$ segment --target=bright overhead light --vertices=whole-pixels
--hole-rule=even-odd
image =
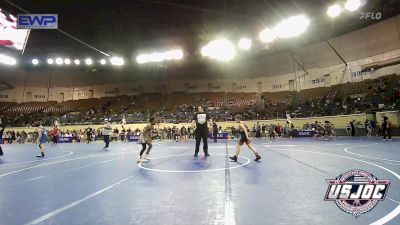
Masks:
[[[354,11],[358,9],[361,5],[361,1],[359,0],[347,0],[345,4],[345,8],[350,11]]]
[[[298,15],[298,16],[289,17],[289,18],[282,21],[274,27],[274,31],[277,35],[278,37],[283,38],[288,38],[297,36],[303,33],[308,27],[310,23],[309,19],[306,17],[302,15]]]
[[[219,39],[210,42],[200,50],[203,56],[206,56],[215,59],[223,61],[228,61],[234,58],[235,54],[236,54],[234,46],[231,42],[226,39]]]
[[[59,65],[63,64],[63,59],[61,58],[56,58],[56,60],[55,61],[57,65]]]
[[[47,63],[51,65],[52,64],[54,63],[54,60],[50,58],[48,60],[47,58]]]
[[[141,64],[149,62],[147,55],[141,54],[140,56],[139,54],[136,58],[137,63]]]
[[[69,58],[65,58],[67,59],[64,59],[64,63],[67,65],[70,65],[71,64],[71,60]]]
[[[183,58],[184,54],[182,50],[177,50],[173,52],[174,58],[176,60],[181,60]]]
[[[175,53],[172,51],[167,51],[169,52],[165,52],[163,56],[163,60],[171,60],[175,58]]]
[[[87,65],[92,65],[93,63],[92,59],[89,58],[85,59],[86,66]]]
[[[140,64],[152,62],[160,62],[170,60],[180,60],[183,58],[184,54],[182,50],[180,49],[176,49],[172,50],[163,52],[155,52],[148,54],[141,54],[136,57],[136,61]]]
[[[101,59],[100,62],[101,65],[105,65],[106,64],[106,60],[105,59]]]
[[[32,59],[31,63],[34,65],[38,65],[39,64],[39,60],[37,59]]]
[[[327,14],[331,17],[336,17],[340,15],[342,11],[342,9],[339,5],[335,4],[335,5],[330,6],[327,11]]]
[[[164,57],[163,53],[161,53],[155,52],[157,53],[153,53],[149,55],[150,61],[155,62],[159,62],[164,61]]]
[[[175,50],[173,50],[165,52],[164,55],[164,60],[181,60],[183,57],[183,51],[179,49]]]
[[[80,65],[80,60],[79,59],[75,59],[74,61],[75,65]]]
[[[240,48],[244,50],[249,50],[251,47],[252,43],[251,39],[245,38],[241,38],[239,41],[238,45],[239,47]]]
[[[125,64],[123,63],[125,63],[123,58],[121,57],[112,57],[110,60],[111,64],[113,65],[120,66]]]
[[[15,65],[16,63],[16,62],[15,58],[11,57],[6,55],[0,54],[0,63],[2,63],[6,65]]]
[[[276,37],[276,36],[275,32],[272,29],[266,28],[264,30],[259,33],[259,37],[261,41],[265,43],[269,43],[273,41]]]

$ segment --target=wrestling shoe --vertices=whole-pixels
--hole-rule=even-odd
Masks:
[[[230,157],[229,157],[232,161],[237,162],[238,157],[235,155]]]

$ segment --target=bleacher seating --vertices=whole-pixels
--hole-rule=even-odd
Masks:
[[[4,111],[7,113],[27,113],[38,112],[42,112],[49,107],[56,104],[56,102],[30,102],[28,103],[24,103],[7,106],[9,107]]]
[[[303,104],[306,102],[311,102],[318,101],[322,99],[328,99],[333,100],[335,97],[339,87],[339,85],[333,85],[335,86],[327,87],[321,87],[303,90],[298,93],[297,98],[297,104]]]
[[[292,91],[284,91],[280,92],[264,92],[262,95],[262,96],[267,102],[268,103],[272,105],[277,105],[281,104],[288,105],[292,104],[292,102],[296,92]]]
[[[183,93],[174,93],[170,95],[169,95],[165,103],[165,109],[171,111],[176,111],[176,107],[186,104],[195,104],[196,101],[195,94]]]
[[[22,124],[40,120],[44,117],[53,118],[44,121],[50,121],[59,118],[63,120],[75,123],[99,121],[106,117],[113,118],[118,122],[124,114],[128,121],[146,121],[149,116],[158,116],[175,121],[184,121],[192,115],[198,105],[206,107],[215,107],[212,111],[214,118],[231,118],[232,114],[242,113],[246,114],[246,118],[252,118],[255,114],[259,118],[274,118],[285,115],[288,110],[294,112],[299,116],[332,115],[377,109],[383,105],[388,109],[396,109],[399,100],[395,101],[395,94],[400,87],[400,76],[394,75],[389,75],[377,79],[331,86],[303,90],[299,92],[292,91],[272,92],[265,92],[260,96],[256,93],[228,93],[218,92],[196,93],[172,93],[167,95],[155,94],[145,94],[133,96],[121,96],[90,99],[83,99],[59,103],[53,102],[28,102],[22,103],[0,102],[0,113],[7,116],[9,121]]]
[[[232,110],[233,111],[240,111],[246,108],[248,108],[255,107],[257,100],[258,94],[256,93],[229,93],[227,96],[226,106],[227,108]]]
[[[196,103],[199,104],[206,106],[213,107],[219,107],[223,105],[225,101],[225,93],[221,92],[212,92],[208,93],[202,93],[196,94]]]
[[[135,111],[144,111],[148,110],[152,111],[160,109],[165,101],[165,96],[164,96],[160,94],[147,94],[143,95],[135,96],[134,101],[135,105],[134,103],[129,109]]]

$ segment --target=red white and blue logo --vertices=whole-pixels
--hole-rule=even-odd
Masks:
[[[368,212],[374,208],[379,202],[384,200],[390,184],[390,180],[379,180],[373,175],[363,170],[351,170],[342,174],[335,179],[327,179],[328,185],[328,189],[325,197],[325,201],[335,201],[336,205],[342,210],[356,217]]]

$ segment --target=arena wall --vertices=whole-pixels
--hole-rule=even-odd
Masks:
[[[364,122],[366,118],[370,118],[370,116],[365,113],[360,114],[345,115],[335,116],[316,117],[300,118],[292,118],[291,121],[297,129],[302,129],[304,124],[308,123],[310,124],[316,121],[323,122],[327,120],[334,124],[335,129],[343,132],[340,132],[341,136],[345,134],[344,130],[349,122],[355,120],[356,125],[360,130],[364,130]],[[396,128],[394,134],[398,132],[400,116],[398,111],[389,111],[387,112],[381,112],[377,113],[376,117],[378,122],[380,123],[382,114],[387,115]],[[251,128],[258,122],[262,125],[279,124],[283,126],[286,124],[286,119],[277,119],[273,120],[264,120],[254,121],[256,120],[245,121],[249,128]],[[61,127],[63,131],[70,130],[83,130],[88,127],[88,125],[69,125]],[[230,130],[233,127],[237,127],[237,123],[233,121],[227,122],[221,122],[217,124],[224,129]],[[183,126],[188,127],[192,125],[189,123],[171,124],[173,123],[161,123],[159,126],[160,128],[177,126],[179,128]],[[33,131],[36,128],[30,127],[7,127],[6,130],[22,131],[23,130],[27,132]],[[134,130],[138,127],[141,131],[146,125],[146,123],[139,123],[135,124],[126,124],[125,127]],[[118,124],[112,124],[113,128],[117,128],[121,130],[122,128],[121,124],[117,123]],[[89,125],[91,127],[97,129],[103,125]],[[50,131],[53,127],[47,127]],[[359,132],[362,134],[364,132]]]
[[[196,77],[174,80],[167,80],[162,77],[156,81],[148,81],[141,79],[135,80],[135,74],[129,75],[129,80],[125,80],[126,74],[119,70],[113,71],[111,75],[106,76],[102,74],[97,75],[91,71],[71,71],[60,68],[48,69],[35,68],[26,70],[19,68],[0,68],[1,79],[13,85],[15,89],[0,91],[0,95],[4,97],[0,101],[12,102],[41,101],[62,101],[122,95],[137,95],[143,93],[159,93],[182,92],[194,93],[207,92],[275,92],[293,90],[299,91],[312,88],[329,86],[349,82],[357,82],[366,79],[373,79],[384,75],[400,73],[400,65],[394,65],[370,72],[360,73],[365,65],[371,65],[392,59],[400,59],[400,15],[377,23],[362,29],[331,39],[330,43],[344,59],[347,63],[347,67],[329,46],[327,42],[321,42],[300,48],[292,56],[285,53],[274,54],[265,58],[256,59],[247,66],[232,66],[231,70],[225,71],[224,78],[208,79],[200,79]],[[302,64],[307,73],[294,62],[292,57]],[[27,93],[32,93],[32,99]],[[92,96],[89,90],[94,91]],[[35,99],[34,96],[41,96]]]
[[[301,90],[320,87],[327,87],[348,82],[359,82],[368,79],[375,79],[379,77],[391,74],[400,74],[400,65],[396,65],[365,73],[360,76],[351,75],[361,71],[361,67],[354,61],[355,66],[346,68],[344,65],[338,65],[327,68],[317,69],[319,68],[310,69],[308,75],[300,74],[296,80],[294,74],[286,74],[277,76],[261,78],[232,80],[184,81],[156,83],[139,82],[132,84],[120,84],[100,85],[73,87],[53,87],[17,86],[12,89],[0,91],[1,96],[7,95],[7,98],[1,98],[0,101],[9,102],[37,102],[54,101],[59,102],[71,100],[106,97],[122,95],[136,95],[150,93],[162,93],[185,92],[190,93],[213,92],[245,92],[247,93],[259,91],[258,84],[261,83],[261,92],[273,92]],[[291,88],[290,81],[294,82]],[[90,89],[93,93],[92,97],[90,94]],[[396,52],[400,54],[400,50]]]

